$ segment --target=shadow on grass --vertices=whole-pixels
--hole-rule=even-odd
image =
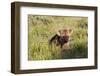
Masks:
[[[84,45],[79,45],[79,46],[68,49],[64,50],[61,51],[61,55],[62,59],[70,59],[83,58],[87,58],[88,56],[88,54],[87,47],[82,46]]]

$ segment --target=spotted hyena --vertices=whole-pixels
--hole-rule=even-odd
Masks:
[[[69,39],[73,31],[72,29],[66,28],[68,29],[64,29],[58,30],[58,31],[50,40],[50,42],[49,40],[50,45],[55,44],[56,46],[60,46],[61,49],[67,49],[69,46]]]

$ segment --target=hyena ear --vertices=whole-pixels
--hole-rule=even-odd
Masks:
[[[58,36],[61,36],[61,30],[58,30],[57,33]]]
[[[73,30],[71,29],[69,29],[69,37],[73,32]]]

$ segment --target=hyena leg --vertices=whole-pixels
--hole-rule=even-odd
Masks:
[[[62,47],[62,50],[65,50],[70,49],[69,43],[65,43]]]
[[[71,52],[70,51],[70,48],[69,43],[65,43],[62,47],[61,54],[61,58],[66,58],[67,53]]]

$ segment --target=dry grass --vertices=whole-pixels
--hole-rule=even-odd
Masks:
[[[40,16],[28,15],[28,59],[31,60],[48,60],[59,59],[63,59],[80,58],[86,58],[87,56],[87,47],[88,49],[87,44],[88,44],[87,41],[87,26],[88,28],[87,23],[87,18],[77,17],[66,17],[50,16]],[[53,46],[51,49],[49,44],[48,43],[48,42],[53,35],[55,35],[56,31],[59,29],[63,28],[67,28],[68,27],[72,28],[74,32],[73,33],[70,39],[70,49],[66,49],[62,51],[61,48],[57,47],[58,46]]]

